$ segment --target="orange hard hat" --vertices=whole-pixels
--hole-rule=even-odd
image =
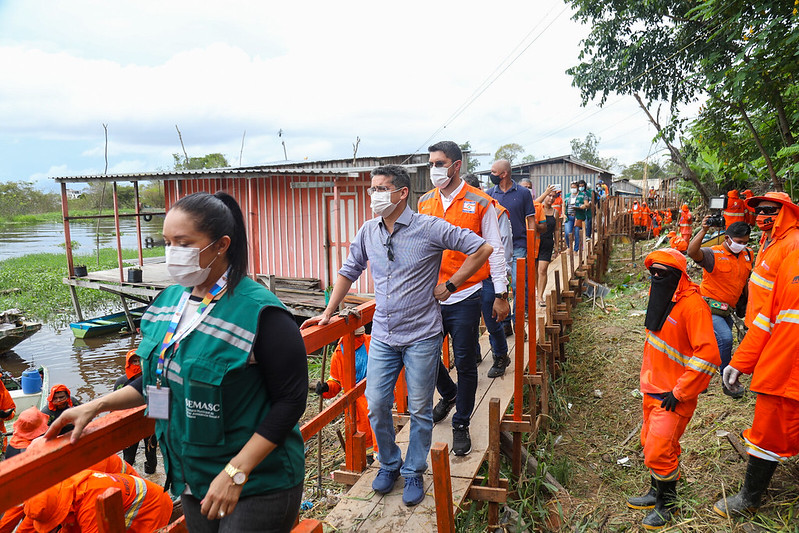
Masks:
[[[13,428],[14,435],[12,441],[18,437],[26,441],[30,441],[44,434],[48,427],[48,416],[35,407],[30,407],[21,413],[15,422]]]
[[[746,200],[746,205],[751,208],[756,207],[761,201],[770,201],[775,202],[799,212],[799,206],[793,203],[789,195],[783,192],[777,192],[771,191],[762,196],[753,197]]]

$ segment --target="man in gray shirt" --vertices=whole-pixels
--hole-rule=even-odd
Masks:
[[[405,478],[403,501],[406,505],[416,505],[424,499],[423,475],[432,439],[432,405],[442,341],[442,320],[439,303],[451,296],[446,284],[459,285],[469,278],[486,262],[493,248],[472,231],[458,227],[438,218],[414,213],[407,205],[410,183],[407,171],[399,165],[386,165],[373,170],[369,194],[372,198],[372,209],[378,216],[368,221],[360,228],[351,244],[349,256],[339,271],[328,305],[322,315],[309,319],[303,326],[328,323],[352,285],[369,264],[374,281],[376,302],[367,367],[366,395],[369,407],[369,418],[379,450],[378,457],[381,467],[373,483],[373,489],[380,494],[390,493],[399,474]],[[405,370],[410,412],[410,437],[404,464],[396,442],[392,414],[394,385],[403,366]],[[468,255],[462,267],[446,282],[437,285],[442,253],[446,249],[453,249]]]

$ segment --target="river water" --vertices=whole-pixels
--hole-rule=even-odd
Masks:
[[[64,383],[80,401],[87,401],[112,390],[115,379],[124,373],[125,353],[137,346],[139,339],[138,335],[122,336],[117,333],[94,339],[75,339],[69,327],[58,329],[45,324],[40,331],[16,346],[13,350],[0,355],[0,368],[17,377],[29,366],[46,365],[50,373],[50,384]],[[0,226],[0,260],[32,253],[64,253],[64,240],[63,225],[59,223],[42,223],[38,224],[12,224]],[[117,247],[113,219],[102,219],[98,231],[96,221],[85,223],[74,223],[70,224],[71,240],[80,243],[75,253],[88,254],[95,249],[98,234],[101,247]],[[120,224],[122,248],[137,248],[135,223],[134,219],[121,219]],[[154,217],[150,222],[142,221],[142,238],[150,237],[156,242],[160,240],[163,217]]]

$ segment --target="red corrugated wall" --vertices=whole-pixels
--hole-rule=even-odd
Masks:
[[[335,180],[330,176],[304,175],[276,175],[256,178],[239,177],[169,180],[164,183],[167,210],[179,197],[199,191],[215,192],[221,190],[227,192],[237,199],[244,214],[248,232],[250,255],[250,271],[259,274],[273,274],[280,277],[319,278],[323,284],[328,283],[330,271],[334,282],[337,268],[327,265],[327,244],[333,242],[335,232],[328,221],[332,222],[331,211],[334,206],[334,187],[291,187],[291,183],[328,183]],[[341,245],[338,250],[345,258],[350,243],[358,228],[372,216],[369,198],[366,193],[368,173],[357,177],[335,178],[340,194]],[[368,270],[353,286],[353,290],[360,293],[374,293],[374,288]],[[331,246],[331,257],[337,247]]]

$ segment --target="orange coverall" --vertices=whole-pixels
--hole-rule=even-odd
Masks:
[[[682,270],[682,276],[672,299],[675,303],[661,329],[656,332],[647,330],[640,376],[640,389],[644,394],[641,440],[644,450],[645,465],[649,468],[653,477],[661,481],[671,481],[680,478],[679,459],[681,451],[679,440],[692,416],[697,404],[697,397],[707,386],[712,376],[717,373],[721,360],[713,329],[710,309],[700,295],[698,286],[688,278],[685,256],[673,249],[667,248],[651,252],[644,262],[648,269],[654,262]],[[671,391],[678,401],[675,411],[667,411],[661,407],[662,395]]]
[[[96,500],[109,488],[119,488],[122,492],[126,531],[132,533],[151,533],[159,528],[166,526],[172,513],[172,502],[168,494],[159,485],[143,479],[125,474],[110,474],[85,470],[38,494],[25,502],[24,513],[33,520],[37,532],[48,532],[61,524],[61,533],[93,533],[98,531],[97,521]]]
[[[641,209],[639,203],[635,200],[631,209],[632,217],[634,226],[638,226],[642,225],[641,220]]]
[[[679,231],[681,235],[686,242],[690,242],[692,235],[692,226],[693,218],[688,206],[684,204],[681,209],[678,223],[679,227]]]
[[[9,392],[0,379],[0,411],[11,411],[8,417],[0,418],[0,431],[5,434],[6,431],[5,420],[9,420],[15,416],[15,412],[16,406]],[[7,438],[3,436],[0,445],[0,452],[4,452],[7,444]]]
[[[677,236],[675,232],[671,231],[668,235],[670,239],[670,247],[677,250],[681,252],[686,252],[688,244],[681,236]]]
[[[768,297],[729,364],[744,374],[752,374],[750,389],[758,394],[752,426],[743,433],[749,454],[766,460],[777,461],[799,454],[799,249],[789,254],[780,267]]]
[[[342,381],[344,373],[344,357],[341,344],[340,342],[330,360],[330,376],[326,383],[330,389],[321,396],[327,399],[336,397],[342,389]],[[366,397],[362,395],[356,402],[357,431],[365,433],[365,445],[367,449],[374,446],[376,452],[378,447],[374,441],[372,430],[368,418],[368,405]],[[371,335],[355,335],[354,347],[356,352],[356,384],[358,380],[358,350],[363,346],[368,354],[370,343]],[[366,370],[366,362],[362,361],[362,367],[364,375]]]
[[[773,198],[768,196],[768,200],[782,203],[783,207],[777,215],[772,230],[770,240],[764,242],[756,258],[754,267],[748,285],[748,299],[745,320],[746,328],[751,328],[754,320],[769,297],[778,270],[788,255],[799,247],[799,207],[792,203],[787,195],[783,193],[776,193]],[[780,200],[783,195],[787,200]]]
[[[732,223],[740,221],[745,221],[745,214],[746,208],[742,199],[740,199],[737,190],[730,190],[727,194],[727,205],[723,212],[723,214],[725,221],[725,229],[729,227]]]
[[[743,191],[742,196],[745,206],[744,221],[753,226],[756,222],[756,219],[754,209],[746,205],[746,200],[753,197],[753,194],[751,190],[748,189]]]

